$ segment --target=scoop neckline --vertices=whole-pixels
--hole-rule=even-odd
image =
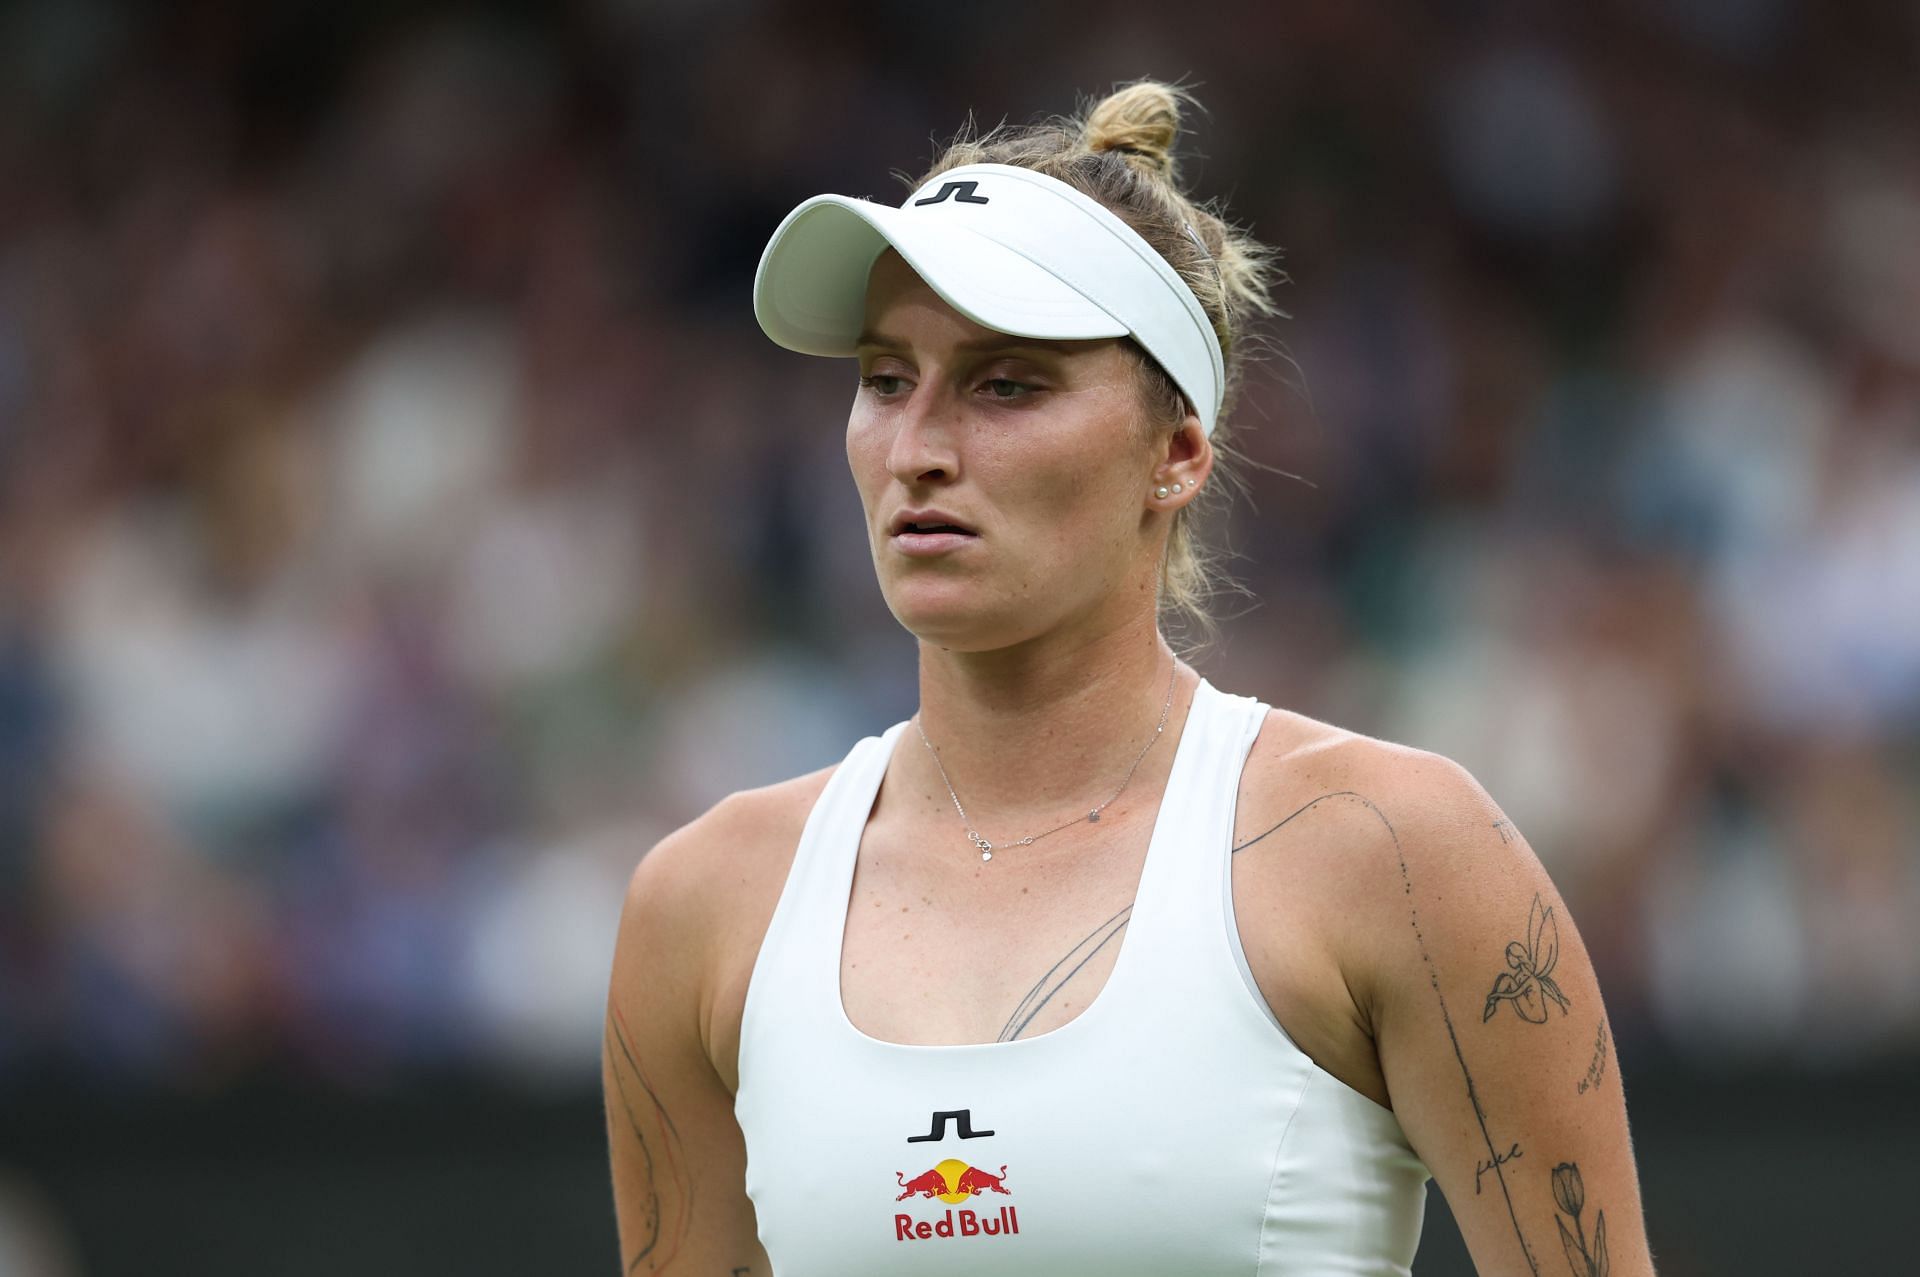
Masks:
[[[1167,822],[1168,796],[1185,790],[1183,768],[1190,768],[1192,729],[1204,697],[1211,707],[1214,690],[1203,675],[1198,680],[1176,741],[1174,755],[1143,858],[1127,925],[1111,973],[1088,1005],[1072,1019],[1042,1033],[1005,1041],[949,1043],[903,1043],[873,1036],[854,1023],[846,1010],[841,982],[847,922],[852,910],[852,889],[857,870],[859,851],[890,762],[909,722],[898,723],[881,738],[882,755],[873,777],[871,793],[863,807],[843,890],[835,893],[840,902],[839,928],[830,947],[829,988],[833,1020],[857,1041],[880,1049],[914,1053],[941,1052],[976,1053],[995,1050],[1036,1050],[1039,1044],[1054,1040],[1099,1015],[1111,992],[1133,970],[1136,947],[1132,942],[1144,900],[1149,924],[1154,920],[1155,893],[1146,890],[1156,867],[1167,860],[1161,845],[1175,826]]]

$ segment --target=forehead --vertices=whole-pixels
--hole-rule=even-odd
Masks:
[[[865,347],[906,344],[950,346],[956,349],[983,350],[1016,346],[1068,356],[1099,356],[1120,350],[1120,339],[1061,341],[1014,336],[980,325],[951,306],[895,251],[889,248],[875,261],[869,275],[865,301],[864,326],[858,345]]]

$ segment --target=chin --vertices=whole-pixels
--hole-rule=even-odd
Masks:
[[[1032,608],[1021,608],[1005,598],[992,597],[975,582],[937,581],[896,582],[894,588],[885,592],[886,603],[898,622],[920,641],[944,649],[958,651],[985,651],[1008,647],[1030,637],[1040,628]]]

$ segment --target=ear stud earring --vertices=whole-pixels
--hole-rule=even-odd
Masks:
[[[1171,494],[1168,486],[1162,485],[1155,488],[1155,496],[1160,499],[1165,499]]]
[[[1182,484],[1178,482],[1171,485],[1171,490],[1173,494],[1180,494],[1183,490]]]

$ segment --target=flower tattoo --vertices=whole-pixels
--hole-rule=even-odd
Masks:
[[[1598,1212],[1590,1249],[1580,1218],[1585,1204],[1584,1184],[1577,1163],[1560,1163],[1552,1169],[1552,1186],[1558,1209],[1573,1219],[1574,1228],[1570,1232],[1565,1221],[1556,1216],[1556,1223],[1571,1270],[1575,1277],[1607,1277],[1609,1271],[1604,1210]]]

